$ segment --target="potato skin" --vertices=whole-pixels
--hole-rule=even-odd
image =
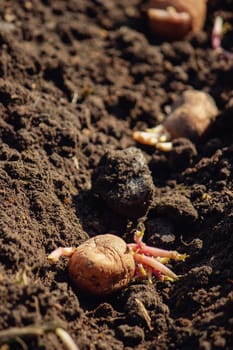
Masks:
[[[206,0],[151,0],[149,3],[148,8],[166,9],[168,7],[174,7],[177,12],[186,12],[190,14],[191,20],[190,25],[180,25],[180,26],[170,22],[164,22],[155,20],[148,15],[150,27],[152,32],[160,38],[168,40],[181,40],[190,34],[190,36],[201,30],[204,25],[206,17],[207,8],[206,4]]]
[[[135,272],[135,262],[132,254],[124,240],[117,236],[110,234],[104,234],[91,238],[80,245],[70,259],[68,265],[69,276],[78,289],[96,295],[103,295],[108,294],[127,286],[133,277]]]
[[[170,134],[172,139],[183,137],[187,138],[194,141],[202,137],[206,132],[208,128],[216,118],[218,113],[218,109],[212,97],[208,94],[204,92],[195,90],[186,90],[174,104],[173,104],[171,113],[164,122],[163,125]]]

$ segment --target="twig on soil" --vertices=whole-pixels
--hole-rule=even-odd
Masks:
[[[28,350],[28,347],[24,340],[19,337],[18,337],[14,339],[16,340],[16,342],[20,345],[23,350]],[[2,348],[1,346],[0,350],[4,350],[4,345],[3,345],[3,349]],[[7,348],[6,350],[8,350],[8,346]]]
[[[28,286],[29,282],[28,276],[27,274],[28,268],[26,267],[22,269],[17,272],[16,277],[16,284],[17,284],[21,285],[25,287],[26,286]]]
[[[10,340],[14,339],[18,341],[19,337],[36,336],[41,336],[47,333],[51,332],[55,332],[55,333],[60,339],[64,344],[66,346],[67,350],[79,350],[78,346],[75,343],[69,334],[62,327],[61,329],[62,325],[60,321],[56,322],[50,322],[42,324],[35,324],[30,326],[20,327],[14,327],[4,330],[0,331],[0,344],[2,344],[9,341]]]
[[[135,301],[140,311],[140,313],[143,317],[150,331],[154,330],[153,329],[152,325],[151,324],[151,317],[150,317],[148,312],[143,303],[140,299],[136,298],[135,297]]]
[[[55,332],[56,332],[57,336],[62,340],[64,344],[67,348],[69,350],[77,350],[79,349],[75,343],[74,342],[71,336],[62,328],[58,327]]]

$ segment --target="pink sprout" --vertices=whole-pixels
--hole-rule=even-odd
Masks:
[[[145,231],[136,231],[134,238],[135,243],[129,243],[128,246],[134,254],[134,259],[136,263],[135,277],[148,277],[149,283],[153,274],[160,280],[170,280],[172,281],[178,279],[177,275],[165,265],[170,259],[176,260],[183,261],[187,258],[187,254],[180,254],[175,251],[170,251],[146,245],[142,240]]]
[[[222,40],[224,32],[224,27],[223,18],[219,16],[218,15],[215,19],[212,31],[211,40],[212,48],[218,51],[223,53],[226,58],[231,59],[233,58],[233,53],[224,49],[222,46]]]

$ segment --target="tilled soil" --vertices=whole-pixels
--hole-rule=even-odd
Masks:
[[[0,329],[5,331],[5,336],[0,332],[0,349],[65,349],[56,333],[57,326],[65,329],[80,349],[204,349],[232,349],[233,305],[232,276],[233,226],[233,185],[232,181],[233,159],[233,60],[211,49],[210,39],[214,18],[220,14],[229,27],[222,40],[225,48],[231,50],[233,28],[232,1],[208,1],[208,14],[204,30],[191,39],[181,42],[160,42],[149,33],[144,10],[145,2],[138,0],[58,0],[2,1],[0,5],[0,212],[0,245]],[[67,273],[67,259],[62,259],[54,266],[47,261],[48,254],[58,246],[74,246],[97,234],[112,233],[132,242],[135,228],[146,228],[145,240],[148,244],[189,254],[186,262],[172,263],[172,269],[182,277],[176,282],[135,281],[126,288],[112,295],[100,298],[84,295],[73,287]],[[137,144],[132,140],[132,131],[154,126],[163,120],[169,107],[183,91],[191,88],[208,92],[215,100],[219,109],[219,116],[204,138],[195,144],[186,139],[175,139],[173,151],[167,153]],[[129,176],[137,183],[146,180],[133,198],[123,190]],[[146,160],[145,169],[138,182],[134,178],[135,163],[142,154]],[[105,177],[109,162],[113,165],[113,171]],[[114,182],[115,190],[109,192],[105,189]],[[128,155],[131,149],[137,156]]]

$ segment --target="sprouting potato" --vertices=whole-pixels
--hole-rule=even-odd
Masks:
[[[79,289],[87,290],[95,294],[105,294],[121,288],[127,285],[134,275],[135,267],[135,263],[132,255],[126,243],[120,238],[110,234],[100,235],[90,239],[77,248],[77,249],[71,258],[68,267],[70,276]]]
[[[212,97],[208,94],[204,92],[195,90],[186,90],[171,107],[171,112],[164,122],[154,128],[143,131],[135,131],[133,134],[133,139],[138,142],[144,144],[154,146],[162,150],[167,151],[172,150],[172,145],[171,141],[176,138],[184,137],[193,141],[196,141],[202,137],[216,118],[218,114],[218,109]]]
[[[144,231],[136,231],[135,236],[135,242],[128,244],[120,237],[110,234],[99,235],[89,239],[76,248],[74,247],[61,247],[54,250],[47,258],[52,262],[57,262],[61,256],[65,256],[69,257],[68,268],[69,276],[76,287],[80,290],[95,295],[104,295],[109,294],[125,287],[135,278],[143,278],[147,277],[151,282],[151,276],[155,275],[158,279],[162,281],[166,279],[174,280],[179,277],[167,267],[165,265],[170,259],[179,260],[185,260],[187,254],[180,254],[175,251],[169,251],[148,246],[142,241]]]
[[[79,290],[90,292],[88,293],[99,295],[111,293],[126,286],[133,277],[135,270],[135,264],[133,256],[125,241],[119,237],[111,234],[103,234],[89,239],[79,246],[71,251],[67,254],[64,251],[64,247],[61,255],[66,255],[70,256],[68,266],[69,276]]]
[[[206,0],[151,0],[149,3],[147,12],[151,31],[154,34],[159,38],[167,40],[183,40],[186,36],[194,34],[201,30],[205,22],[206,16]]]

